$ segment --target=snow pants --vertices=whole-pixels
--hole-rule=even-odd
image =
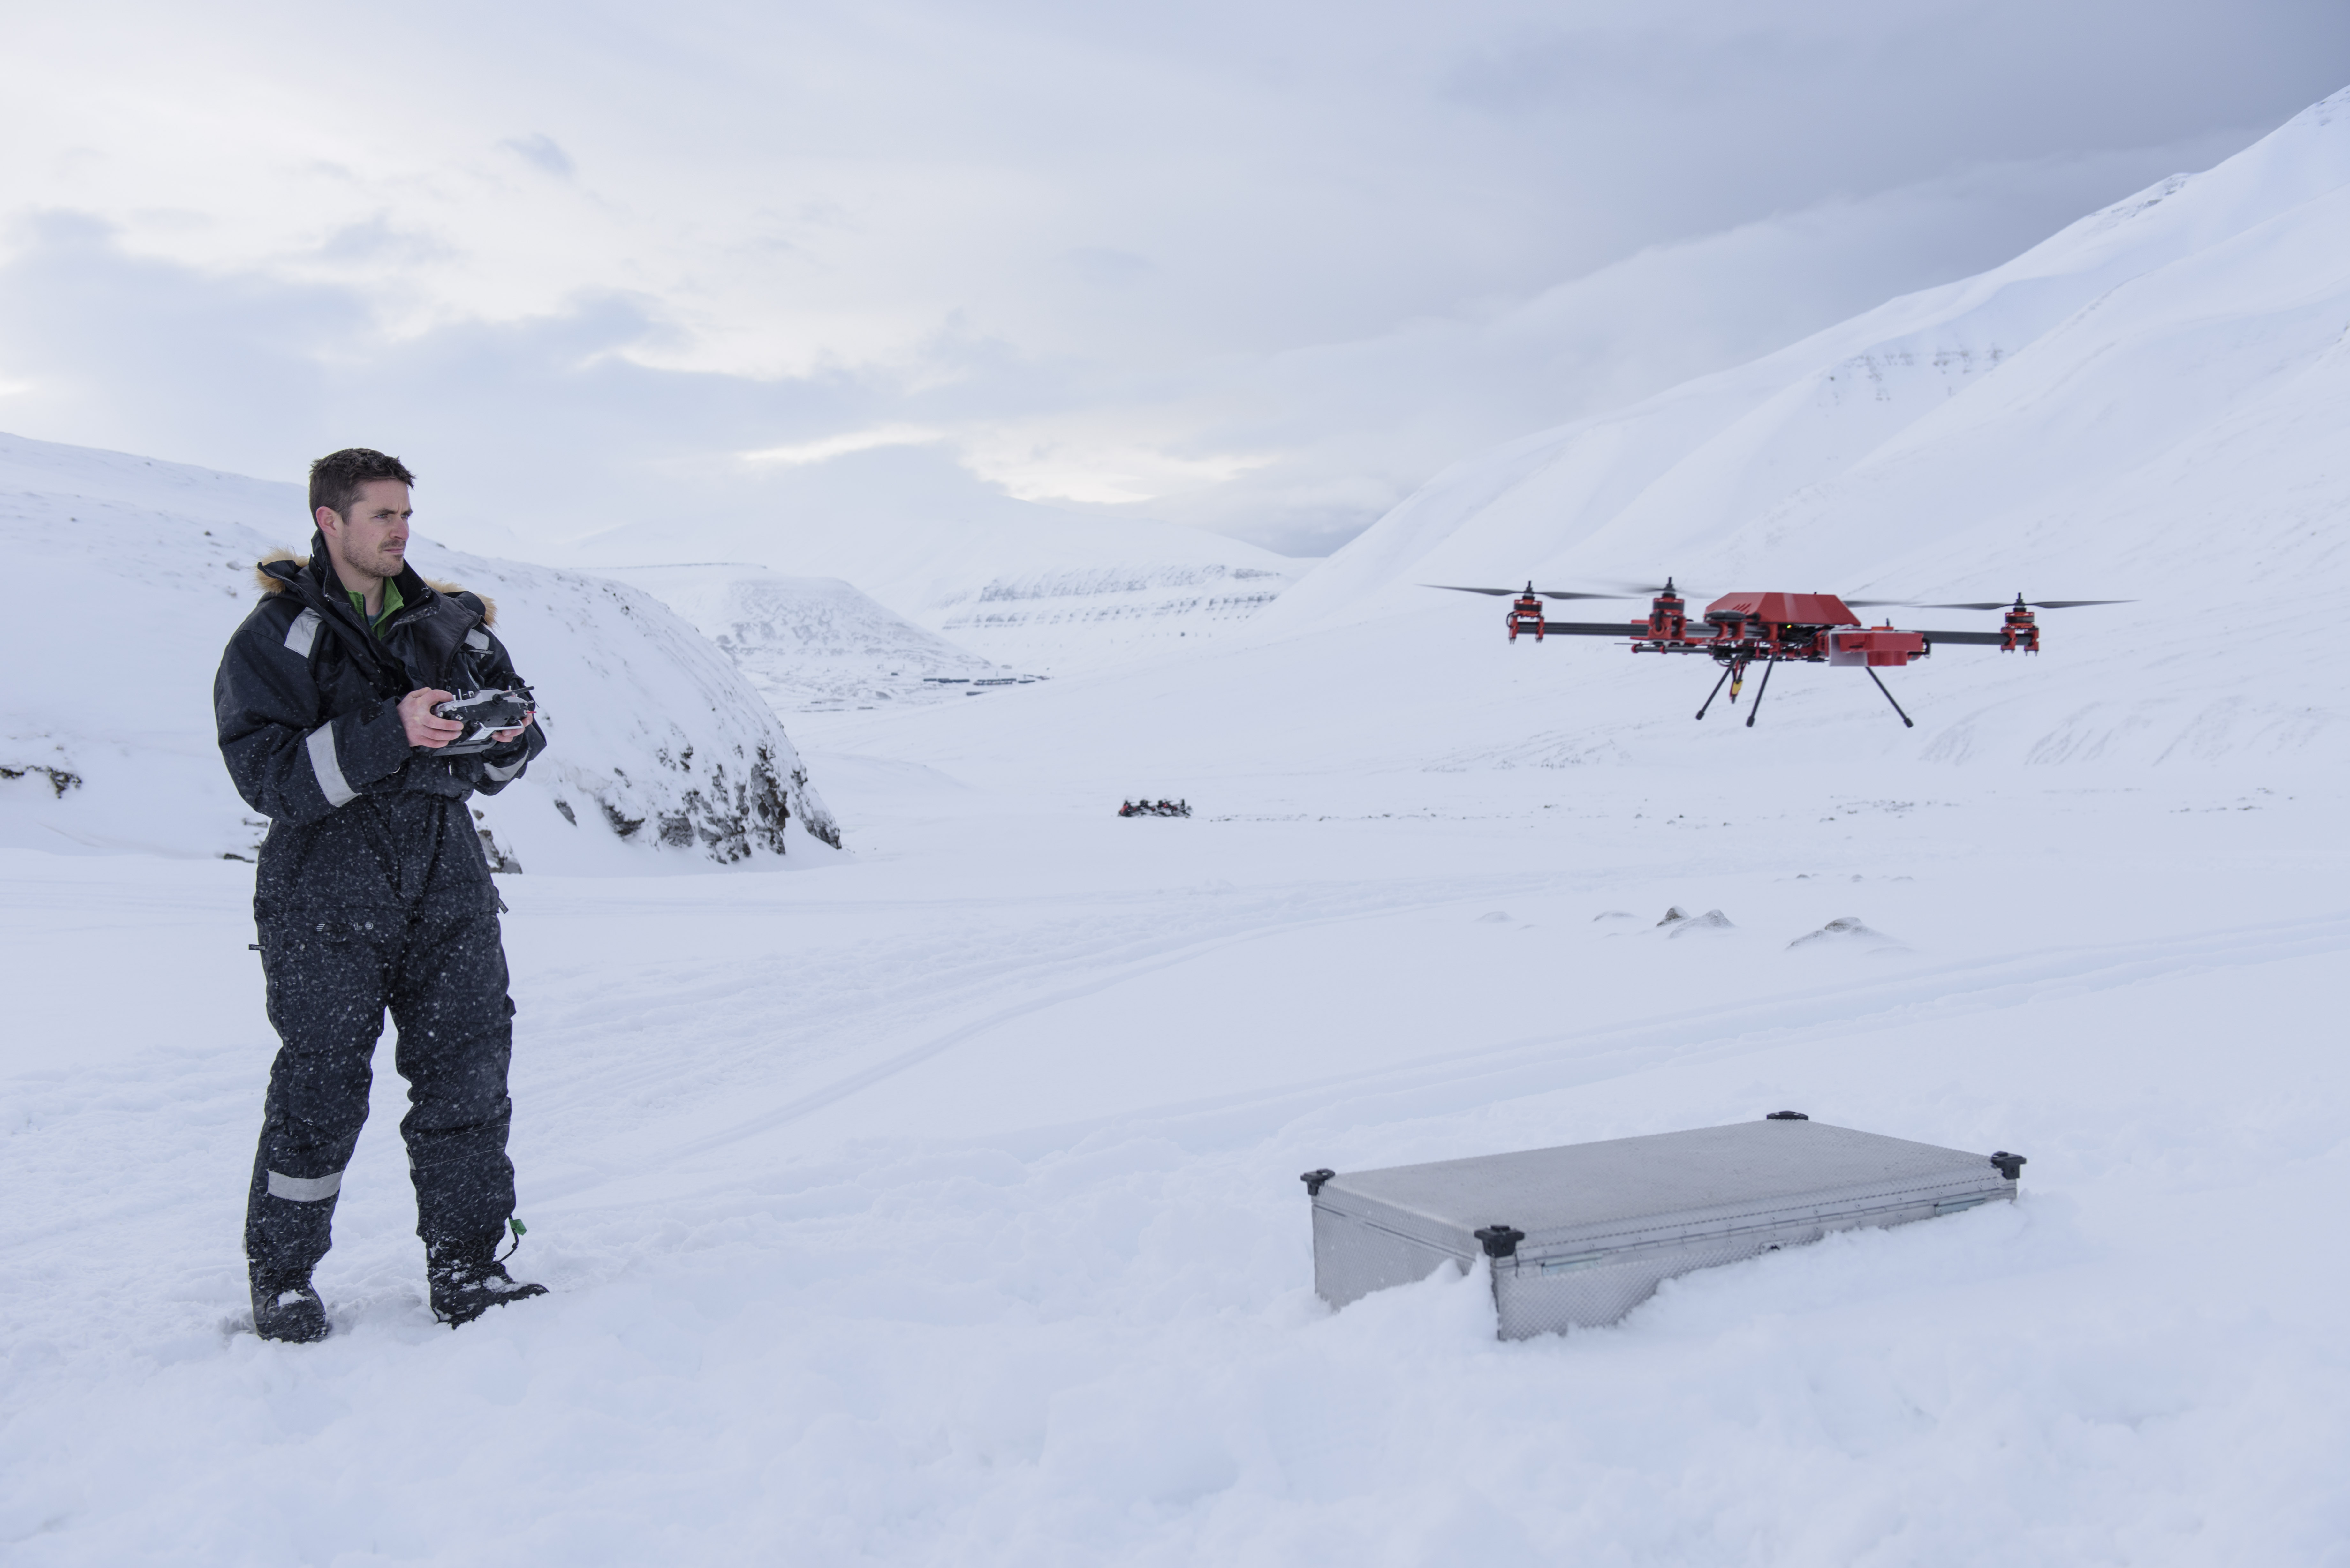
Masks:
[[[409,1085],[410,1109],[401,1123],[427,1253],[489,1254],[515,1206],[514,1169],[504,1151],[512,1112],[507,1089],[513,1010],[497,915],[469,898],[462,910],[265,917],[260,923],[269,1019],[282,1041],[271,1074],[248,1203],[244,1242],[254,1281],[275,1287],[305,1280],[328,1250],[339,1185],[369,1110],[372,1056],[388,1009],[399,1030],[394,1066]]]

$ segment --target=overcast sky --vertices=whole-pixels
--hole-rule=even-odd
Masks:
[[[421,472],[420,511],[446,536],[562,558],[562,540],[608,526],[733,509],[834,528],[887,527],[893,510],[1032,503],[1194,522],[1293,554],[1325,554],[1450,460],[1764,351],[1892,296],[1992,265],[2084,213],[2176,171],[2207,167],[2350,79],[2350,6],[2340,0],[1701,0],[1295,4],[782,4],[40,5],[0,2],[0,429],[282,478],[345,443],[396,451]]]

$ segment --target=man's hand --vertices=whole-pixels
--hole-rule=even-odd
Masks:
[[[464,731],[463,722],[436,716],[430,711],[434,704],[452,700],[453,693],[426,687],[410,692],[397,706],[411,746],[438,750],[456,740]]]
[[[510,729],[494,732],[491,738],[495,742],[501,743],[510,742],[524,734],[531,722],[536,720],[535,709],[530,714],[526,715],[522,725]]]

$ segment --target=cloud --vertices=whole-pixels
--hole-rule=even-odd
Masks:
[[[542,171],[559,179],[569,180],[576,174],[576,166],[572,158],[553,138],[543,133],[534,133],[529,135],[504,139],[499,144]]]
[[[1128,416],[1091,417],[1084,410],[1073,410],[1014,426],[981,424],[962,436],[957,444],[964,464],[975,474],[1015,498],[1030,501],[1086,504],[1104,507],[1144,504],[1173,492],[1225,484],[1277,461],[1272,454],[1226,450],[1186,453],[1167,428]]]
[[[0,420],[26,433],[283,472],[329,443],[408,431],[525,536],[551,541],[655,514],[677,494],[753,494],[910,463],[980,506],[1018,499],[1190,522],[1293,551],[1326,551],[1432,471],[1481,447],[1759,352],[1900,292],[1998,262],[2081,213],[2180,168],[2206,165],[2350,77],[2350,13],[2329,0],[2080,4],[1516,0],[1128,8],[1025,0],[998,5],[685,3],[658,10],[422,3],[359,24],[244,0],[207,10],[101,3],[19,16],[0,65]],[[396,114],[322,111],[314,87],[344,72],[356,47],[400,90]]]
[[[837,457],[889,447],[932,444],[943,439],[943,431],[916,426],[888,425],[849,431],[816,440],[770,447],[740,454],[743,462],[756,465],[771,464],[792,467],[827,462]]]
[[[574,540],[630,524],[658,529],[696,517],[765,514],[806,529],[886,530],[900,518],[983,518],[1035,510],[972,473],[929,427],[889,421],[889,410],[922,402],[900,382],[841,370],[806,378],[753,378],[642,364],[630,351],[668,329],[648,300],[619,294],[579,299],[561,313],[518,323],[453,322],[415,332],[394,331],[370,311],[368,291],[338,282],[289,286],[268,275],[196,269],[131,254],[103,223],[52,213],[17,228],[0,277],[0,422],[35,437],[119,448],[274,478],[297,479],[318,453],[356,443],[398,453],[419,472],[419,517],[435,537],[563,558]],[[290,539],[305,524],[298,514],[281,520]]]

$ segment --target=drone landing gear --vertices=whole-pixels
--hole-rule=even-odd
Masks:
[[[1731,702],[1734,705],[1740,695],[1747,665],[1752,659],[1724,659],[1722,670],[1714,687],[1694,716],[1699,721],[1703,720],[1714,701],[1727,685]],[[1767,691],[1773,670],[1779,658],[1761,657],[1765,669],[1746,721],[1746,727],[1753,727]],[[1916,725],[1872,668],[1866,670],[1867,674],[1908,729]]]
[[[1741,667],[1734,664],[1725,663],[1722,672],[1714,688],[1695,715],[1695,719],[1701,721],[1714,700],[1720,693],[1724,683],[1730,680],[1733,673],[1738,672]],[[1731,701],[1735,701],[1737,692],[1733,687]]]
[[[1775,667],[1776,659],[1767,659],[1765,663],[1765,672],[1758,691],[1756,701],[1751,709],[1745,727],[1752,728],[1764,697],[1772,672]]]
[[[1898,703],[1872,669],[1867,669],[1866,673],[1878,689],[1886,697],[1907,728],[1914,728],[1914,722],[1900,707]]]

